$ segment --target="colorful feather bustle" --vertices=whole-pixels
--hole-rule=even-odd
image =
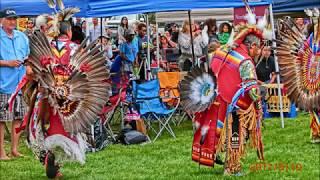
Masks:
[[[181,88],[181,103],[183,107],[184,107],[186,111],[192,113],[204,111],[206,109],[212,104],[217,94],[216,92],[217,88],[216,77],[211,73],[205,72],[205,70],[197,67],[195,67],[192,71],[188,73],[188,74],[180,84]]]
[[[109,74],[104,65],[105,59],[102,53],[97,53],[96,48],[91,51],[89,47],[93,47],[92,43],[83,49],[88,39],[86,39],[71,58],[70,64],[71,74],[65,82],[61,84],[57,81],[57,77],[54,75],[53,70],[56,64],[52,63],[55,57],[51,47],[45,35],[40,32],[36,32],[36,34],[30,37],[30,47],[31,51],[28,63],[32,68],[34,72],[36,81],[47,91],[47,94],[49,103],[59,115],[66,131],[74,134],[86,130],[97,119],[97,115],[101,110],[103,106],[108,100],[108,90],[109,86],[101,81],[108,79]]]
[[[290,23],[291,19],[287,18],[286,20],[280,20],[279,24],[283,27],[281,28],[279,33],[280,37],[280,40],[277,40],[277,51],[278,61],[283,82],[285,86],[288,90],[288,94],[291,100],[297,104],[299,108],[309,111],[320,108],[320,44],[317,40],[319,33],[315,32],[309,36],[310,37],[306,40],[300,31],[296,28],[291,26]],[[316,30],[319,25],[318,21],[314,21],[315,28]],[[312,15],[312,11],[306,11],[308,15]]]

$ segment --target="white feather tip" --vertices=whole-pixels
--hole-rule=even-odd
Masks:
[[[244,16],[244,17],[247,21],[249,25],[253,25],[256,24],[256,15],[252,13],[249,12],[249,13]]]
[[[320,13],[318,8],[314,8],[313,10],[313,14],[315,17],[319,17]]]
[[[264,16],[258,20],[257,27],[258,29],[262,30],[266,27],[268,22],[267,21],[267,20],[266,16]]]
[[[263,38],[267,40],[272,40],[272,38],[273,34],[271,29],[263,29]]]
[[[309,9],[305,9],[304,12],[305,12],[307,16],[312,17],[313,12]]]
[[[203,126],[201,129],[201,134],[202,136],[206,134],[208,132],[209,128],[209,126]]]
[[[234,34],[235,34],[233,29],[230,35],[230,37],[227,43],[227,45],[231,47],[232,45],[233,47],[234,39]]]

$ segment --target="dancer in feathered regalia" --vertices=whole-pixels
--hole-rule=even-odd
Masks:
[[[79,8],[65,8],[61,0],[52,1],[48,1],[50,7],[55,9],[55,15],[48,15],[40,16],[37,20],[41,25],[46,27],[41,32],[37,32],[30,37],[30,45],[31,53],[29,58],[26,63],[28,65],[27,76],[19,85],[16,91],[16,95],[21,88],[29,106],[29,110],[23,122],[21,129],[27,128],[29,144],[36,155],[45,166],[47,175],[50,179],[61,175],[59,168],[59,163],[69,160],[77,161],[83,164],[85,161],[85,143],[79,133],[87,131],[91,124],[95,121],[103,106],[108,101],[108,85],[102,82],[108,78],[108,72],[104,65],[105,59],[102,52],[99,51],[99,46],[95,47],[95,41],[85,47],[86,40],[79,47],[70,41],[72,34],[69,20],[75,13],[79,12]],[[56,2],[61,11],[56,11]],[[9,104],[11,109],[12,103],[13,95]],[[48,39],[52,40],[50,43]]]
[[[283,83],[287,88],[290,99],[297,104],[299,108],[310,112],[311,116],[311,141],[314,143],[320,143],[320,68],[320,22],[319,9],[315,9],[311,10],[306,10],[307,15],[311,18],[313,26],[313,31],[307,39],[304,39],[304,35],[295,28],[289,25],[294,24],[291,19],[281,20],[279,24],[283,27],[279,31],[280,38],[278,41],[277,54]]]
[[[217,154],[222,151],[226,151],[225,168],[225,174],[232,174],[241,175],[241,169],[240,160],[243,156],[246,142],[250,137],[250,145],[257,149],[259,159],[263,159],[263,149],[261,129],[261,121],[262,117],[261,102],[255,69],[252,58],[259,55],[259,50],[264,38],[270,39],[271,31],[267,29],[267,14],[256,23],[255,15],[251,11],[246,3],[248,13],[247,17],[248,23],[236,26],[234,31],[227,45],[223,46],[214,53],[210,67],[211,69],[207,71],[197,68],[192,70],[185,79],[181,82],[181,101],[186,110],[195,114],[194,124],[196,129],[192,147],[192,159],[200,164],[210,166],[214,166],[215,163],[219,164],[223,163]]]

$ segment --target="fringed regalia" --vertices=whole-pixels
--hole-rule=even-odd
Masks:
[[[257,149],[259,159],[263,159],[263,149],[261,129],[261,122],[262,118],[261,103],[255,69],[252,59],[249,55],[250,46],[247,44],[257,43],[256,45],[260,44],[266,34],[270,35],[270,31],[266,29],[267,24],[266,15],[256,24],[254,15],[247,6],[249,20],[249,24],[243,24],[236,27],[228,44],[215,51],[212,60],[209,70],[197,68],[193,69],[185,78],[181,83],[181,102],[186,111],[190,112],[195,114],[194,124],[196,129],[194,136],[192,148],[192,160],[204,165],[213,167],[217,160],[218,152],[226,151],[225,168],[225,174],[239,174],[241,170],[240,158],[244,156],[246,143],[250,138],[250,145]],[[255,40],[256,42],[250,41]]]
[[[60,23],[67,22],[72,15],[80,10],[76,8],[70,8],[64,9],[61,1],[57,2],[61,10],[55,15],[46,18],[51,28],[46,32],[37,32],[30,37],[30,45],[31,53],[29,58],[26,63],[32,68],[33,74],[32,80],[24,78],[17,89],[16,94],[22,89],[25,98],[29,106],[29,110],[24,120],[20,130],[26,128],[28,133],[28,141],[32,149],[36,155],[46,166],[47,176],[51,178],[56,176],[59,168],[58,164],[65,161],[77,161],[83,164],[85,161],[85,142],[81,137],[80,133],[87,132],[90,127],[96,120],[104,105],[108,99],[108,91],[109,85],[103,82],[109,76],[105,64],[105,58],[99,50],[99,46],[95,47],[95,41],[86,46],[87,38],[79,47],[73,43],[67,35],[59,32]],[[53,35],[53,40],[49,43],[48,34]]]
[[[311,141],[315,143],[320,141],[320,125],[319,121],[320,103],[320,26],[319,9],[310,10],[306,10],[307,15],[311,18],[313,25],[313,31],[307,39],[304,39],[304,35],[295,28],[291,18],[287,18],[286,20],[280,20],[279,24],[280,24],[279,38],[278,42],[277,53],[280,69],[280,73],[284,84],[288,90],[288,94],[290,99],[297,104],[300,109],[310,112],[311,118],[311,122],[310,126],[311,130]]]

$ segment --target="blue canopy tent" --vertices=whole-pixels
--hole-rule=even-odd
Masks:
[[[102,0],[88,0],[88,10],[87,15],[93,17],[103,17],[119,15],[132,14],[138,14],[154,12],[177,11],[196,9],[221,8],[239,7],[243,7],[244,5],[242,0],[180,0],[182,1],[176,0],[129,0],[131,1],[125,0],[114,0],[110,1]],[[270,4],[270,0],[253,0],[249,4],[250,6],[265,5]]]
[[[131,14],[139,14],[151,12],[175,11],[184,10],[199,9],[216,8],[239,7],[244,6],[242,0],[180,0],[182,1],[174,0],[64,0],[65,6],[76,6],[80,8],[81,12],[77,14],[77,16],[86,17],[104,17],[120,15]],[[15,9],[18,15],[34,16],[40,14],[53,12],[47,5],[45,0],[26,0],[22,1],[18,0],[0,0],[0,9],[9,8]],[[251,0],[250,6],[263,5],[269,4],[271,0]]]
[[[18,0],[0,0],[0,9],[11,8],[12,8],[16,11],[18,15],[23,16],[36,16],[40,14],[49,13],[54,12],[48,6],[45,0],[22,0],[24,1]],[[64,3],[66,7],[72,7],[76,6],[80,8],[81,12],[77,14],[77,16],[84,17],[86,17],[87,7],[87,0],[64,0]]]
[[[274,13],[294,12],[302,12],[305,10],[303,9],[318,7],[319,9],[320,5],[320,1],[318,0],[305,0],[301,1],[293,0],[273,0],[272,5],[273,3],[273,9]]]

